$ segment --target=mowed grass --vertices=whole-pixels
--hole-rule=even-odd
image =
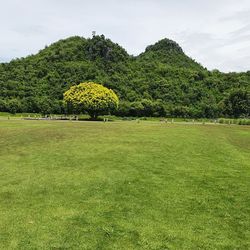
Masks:
[[[0,249],[180,249],[250,249],[250,127],[221,125],[197,125],[165,124],[157,122],[112,122],[108,123],[98,122],[21,121],[21,120],[0,121]]]

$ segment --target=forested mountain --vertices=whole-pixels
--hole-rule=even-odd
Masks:
[[[57,42],[41,50],[38,54],[0,64],[0,111],[21,112],[66,113],[62,100],[63,94],[72,85],[87,81],[92,81],[103,84],[116,92],[120,98],[120,107],[116,114],[124,116],[177,116],[188,117],[249,116],[250,108],[249,92],[250,84],[250,71],[243,73],[222,73],[218,71],[209,71],[187,56],[176,42],[166,39],[160,40],[156,44],[148,46],[145,51],[138,56],[131,56],[122,47],[101,35],[87,39],[80,37],[71,37]]]

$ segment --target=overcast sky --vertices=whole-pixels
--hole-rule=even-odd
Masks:
[[[14,58],[36,53],[45,46],[60,39],[75,35],[90,37],[92,31],[102,34],[123,46],[131,54],[136,55],[144,51],[146,46],[166,37],[177,41],[188,55],[209,69],[218,69],[225,72],[232,71],[245,71],[250,70],[250,0],[88,0],[0,0],[0,62],[6,62]]]

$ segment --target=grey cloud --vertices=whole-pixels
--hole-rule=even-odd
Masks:
[[[240,21],[244,23],[246,23],[244,22],[250,23],[250,17],[249,19],[250,14],[250,10],[248,5],[248,10],[238,11],[237,11],[234,13],[228,16],[224,17],[219,20],[224,21],[228,21],[235,20]]]
[[[23,27],[25,26],[19,25],[17,26],[12,28],[11,31],[19,33],[22,35],[34,36],[35,35],[42,35],[46,33],[45,28],[40,25],[30,25]]]
[[[210,69],[217,68],[222,71],[239,71],[250,69],[250,50],[248,45],[250,32],[250,2],[246,0],[212,0],[208,1],[202,0],[128,0],[124,1],[112,0],[103,1],[99,0],[9,0],[1,2],[0,17],[0,29],[1,33],[0,46],[0,61],[7,61],[12,58],[25,56],[36,52],[45,46],[62,38],[74,35],[89,37],[92,30],[96,30],[98,34],[103,34],[124,47],[131,54],[136,55],[144,51],[145,47],[165,37],[176,40],[183,48],[187,54]]]

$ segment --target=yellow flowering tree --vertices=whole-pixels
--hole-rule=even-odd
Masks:
[[[103,86],[99,84],[91,82],[85,82],[75,86],[72,86],[69,90],[64,93],[64,100],[67,104],[69,106],[76,110],[81,111],[85,111],[90,115],[92,119],[96,119],[98,115],[102,114],[106,114],[113,110],[117,109],[119,101],[117,96],[114,91]]]

